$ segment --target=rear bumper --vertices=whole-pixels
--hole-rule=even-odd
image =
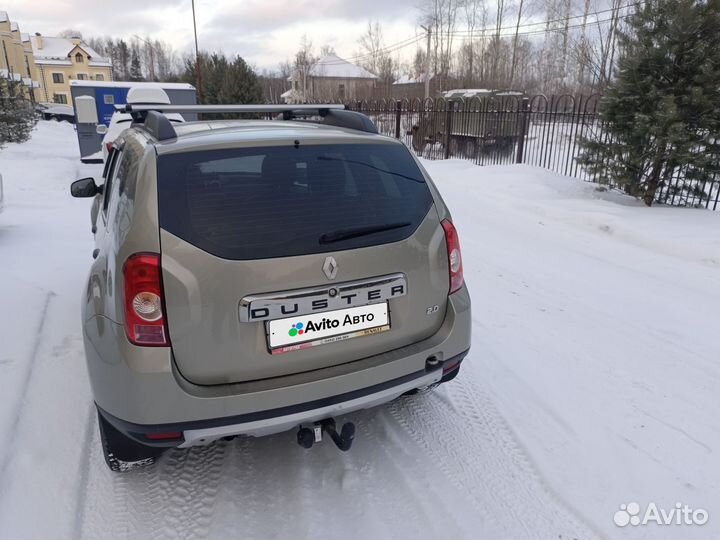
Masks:
[[[287,431],[299,426],[365,409],[372,408],[396,399],[408,391],[433,385],[441,381],[444,375],[458,369],[467,351],[456,357],[447,360],[443,365],[439,365],[430,371],[424,371],[358,391],[326,398],[303,404],[230,417],[198,421],[156,425],[138,425],[116,418],[100,408],[100,414],[118,430],[135,440],[149,446],[166,447],[188,447],[208,444],[213,441],[224,437],[242,435],[259,437]],[[183,436],[163,441],[154,440],[147,435],[177,433]]]
[[[299,424],[373,406],[391,400],[409,390],[431,384],[440,379],[444,368],[467,353],[471,340],[470,296],[464,288],[450,296],[445,319],[438,332],[424,340],[383,354],[320,370],[253,382],[206,386],[193,384],[183,378],[176,368],[169,348],[135,348],[126,340],[123,326],[101,317],[92,317],[84,323],[85,348],[90,379],[96,404],[105,418],[125,434],[155,432],[182,431],[187,438],[199,441],[216,433],[220,436],[239,434],[261,435],[290,429]],[[427,368],[429,357],[435,357],[441,366],[436,370]],[[177,446],[179,441],[168,442],[164,446]],[[202,430],[215,429],[211,434]]]

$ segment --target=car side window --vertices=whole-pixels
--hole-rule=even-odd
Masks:
[[[109,206],[111,196],[113,189],[113,185],[123,159],[123,152],[120,150],[116,150],[113,154],[113,159],[109,166],[103,190],[103,212],[106,217],[107,213],[107,210]]]
[[[114,147],[112,147],[109,152],[108,156],[105,162],[102,175],[102,178],[105,179],[107,178],[110,167],[113,162],[115,157],[116,151]]]
[[[131,156],[126,152],[124,152],[122,158],[118,160],[113,180],[112,192],[110,198],[109,206],[112,206],[116,198],[123,194],[125,190],[125,186],[132,160]]]

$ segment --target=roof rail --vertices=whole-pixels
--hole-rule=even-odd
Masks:
[[[291,104],[283,105],[176,105],[172,104],[168,105],[164,104],[126,104],[122,105],[114,105],[117,111],[131,114],[146,112],[151,110],[166,113],[269,113],[315,112],[317,114],[331,109],[342,110],[346,108],[344,104],[311,104],[293,105]]]
[[[136,124],[144,122],[145,130],[159,140],[166,140],[177,136],[172,125],[163,114],[168,113],[246,114],[282,114],[282,120],[290,120],[310,116],[319,116],[323,118],[322,123],[371,133],[378,133],[377,128],[367,116],[361,113],[345,110],[345,106],[341,104],[293,105],[204,105],[127,104],[115,106],[116,111],[130,114]]]

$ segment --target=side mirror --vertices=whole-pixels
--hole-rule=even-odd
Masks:
[[[97,186],[93,177],[89,177],[77,180],[71,184],[71,196],[78,198],[86,198],[93,197],[98,194],[102,193],[102,186]]]
[[[107,133],[108,129],[104,124],[98,124],[96,127],[96,133],[103,136]]]

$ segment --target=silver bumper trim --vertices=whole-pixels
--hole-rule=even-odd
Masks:
[[[213,441],[226,436],[243,435],[258,437],[287,431],[305,423],[309,423],[336,416],[374,407],[393,400],[408,391],[438,383],[442,377],[442,370],[438,369],[421,377],[381,391],[347,401],[319,408],[283,416],[244,423],[213,427],[209,428],[184,431],[184,443],[179,447],[189,447],[209,444]]]

